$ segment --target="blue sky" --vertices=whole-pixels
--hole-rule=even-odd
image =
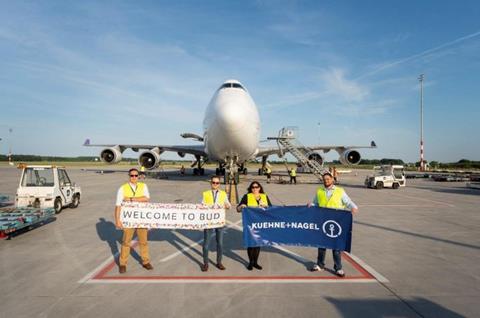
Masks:
[[[96,143],[189,144],[178,135],[183,132],[201,133],[204,110],[215,90],[225,79],[236,78],[245,85],[256,102],[263,122],[262,137],[275,135],[282,126],[298,126],[301,141],[305,144],[368,145],[371,139],[377,141],[378,149],[363,152],[365,158],[400,158],[406,161],[417,161],[419,150],[419,74],[425,73],[425,151],[427,160],[456,161],[463,158],[480,161],[480,148],[477,140],[480,115],[480,3],[475,1],[192,1],[2,1],[0,15],[0,151],[5,154],[10,144],[14,153],[52,155],[97,155],[97,150],[80,146],[86,137]],[[327,159],[336,159],[336,155],[328,154]]]

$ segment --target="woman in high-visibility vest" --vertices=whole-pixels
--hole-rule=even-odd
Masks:
[[[268,198],[259,182],[253,181],[250,185],[247,190],[247,194],[243,196],[237,208],[237,212],[241,212],[245,207],[259,207],[264,208],[272,206],[270,199]],[[260,247],[248,247],[247,252],[249,259],[249,263],[247,267],[248,270],[255,268],[262,271],[262,266],[258,265],[258,260],[260,252]]]

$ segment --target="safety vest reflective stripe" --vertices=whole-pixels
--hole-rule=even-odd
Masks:
[[[222,190],[218,190],[216,201],[215,200],[212,190],[208,190],[203,192],[203,203],[207,205],[213,205],[216,203],[220,205],[222,205],[224,204],[227,197],[227,196],[226,192]]]
[[[252,207],[258,207],[259,205],[253,193],[248,193],[247,196],[247,206]],[[268,202],[266,194],[262,193],[260,193],[260,201],[264,206],[268,206]]]
[[[123,187],[123,194],[125,198],[142,197],[144,196],[144,192],[145,184],[141,182],[138,182],[137,185],[136,189],[133,189],[129,183],[125,183],[122,187]]]
[[[325,187],[320,187],[317,192],[317,197],[319,206],[322,207],[338,209],[346,209],[346,207],[342,201],[342,197],[344,192],[343,188],[336,186],[330,198],[328,200]]]

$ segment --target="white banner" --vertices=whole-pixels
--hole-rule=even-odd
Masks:
[[[152,228],[175,229],[198,229],[196,230],[216,228],[225,226],[225,210],[222,208],[210,208],[200,204],[164,204],[160,203],[124,202],[121,207],[120,218],[122,224],[124,228]]]

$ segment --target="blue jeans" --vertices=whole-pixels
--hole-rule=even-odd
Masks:
[[[217,264],[221,264],[223,251],[223,229],[225,228],[217,228],[215,229],[208,229],[204,230],[203,252],[203,256],[204,264],[208,264],[208,255],[210,243],[214,230],[216,234],[217,252]]]
[[[341,251],[339,250],[332,250],[333,257],[334,263],[334,270],[336,271],[342,269],[341,256]],[[325,265],[326,248],[318,248],[318,254],[317,263],[320,267],[324,267]]]

